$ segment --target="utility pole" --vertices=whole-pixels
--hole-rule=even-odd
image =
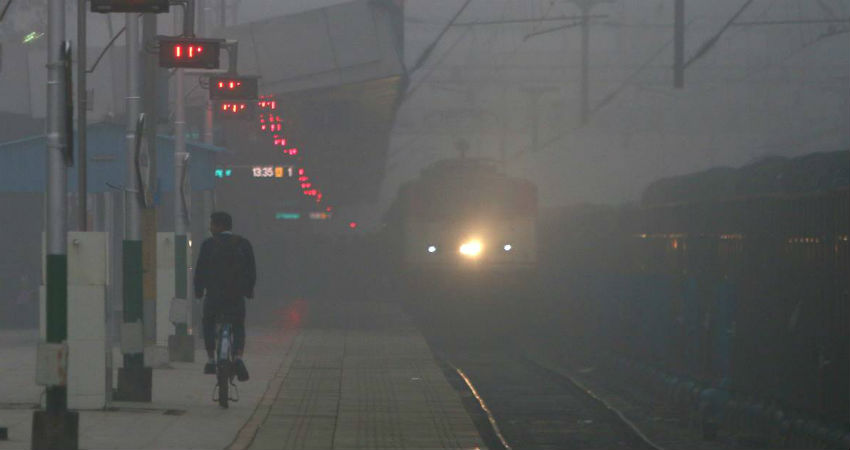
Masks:
[[[169,359],[189,362],[194,361],[194,338],[188,334],[189,305],[188,284],[188,243],[189,213],[187,206],[189,199],[185,196],[191,196],[191,190],[185,188],[188,182],[189,154],[186,149],[185,134],[186,117],[185,110],[185,69],[177,68],[175,74],[175,108],[173,128],[174,132],[174,193],[173,200],[174,206],[175,300],[181,302],[186,312],[183,321],[175,321],[175,335],[169,338]],[[175,15],[175,29],[182,25],[181,36],[194,37],[193,9],[196,5],[191,1],[186,4],[182,17]],[[185,22],[186,14],[190,14]]]
[[[87,201],[87,93],[87,76],[86,72],[87,58],[86,15],[87,15],[86,0],[78,0],[77,11],[77,122],[77,139],[78,159],[77,163],[78,177],[77,183],[78,201],[77,227],[79,231],[87,231],[87,212],[88,208]]]
[[[66,133],[70,131],[66,129],[66,90],[62,56],[66,52],[64,0],[49,0],[47,15],[47,110],[46,131],[47,151],[46,228],[46,341],[45,348],[60,347],[67,341],[68,319],[67,284],[68,279],[67,254],[67,200]],[[35,411],[33,415],[31,447],[36,450],[58,448],[76,450],[78,446],[78,414],[67,410],[67,387],[61,382],[46,386],[46,410]],[[63,367],[54,367],[55,372],[65,371]],[[64,350],[58,350],[57,354],[63,354]]]
[[[684,80],[685,58],[684,54],[685,42],[685,0],[675,0],[674,17],[675,28],[674,33],[674,87],[680,89],[684,87]]]
[[[226,0],[220,0],[220,6],[219,11],[220,17],[219,24],[222,29],[226,26],[226,10],[227,6],[226,4]]]
[[[531,87],[529,88],[523,88],[522,91],[528,96],[529,102],[529,112],[531,131],[531,137],[530,152],[536,152],[539,148],[539,101],[542,95],[554,89],[550,87]]]
[[[125,192],[125,232],[123,244],[123,312],[122,337],[123,366],[119,371],[116,400],[151,402],[152,380],[152,368],[144,366],[143,295],[143,271],[141,218],[142,210],[140,184],[137,175],[136,148],[136,140],[142,138],[136,134],[140,108],[139,64],[140,62],[138,13],[125,13],[126,30],[127,60],[126,135],[127,157]]]
[[[203,125],[202,140],[205,144],[213,145],[214,141],[213,126],[213,102],[208,98],[207,100]],[[198,25],[200,36],[206,36],[207,23],[206,2],[208,0],[197,0],[199,5],[200,17]]]
[[[581,9],[581,70],[580,93],[580,121],[582,125],[587,124],[589,120],[590,110],[589,50],[590,16],[591,10],[600,3],[610,3],[614,0],[567,0],[573,3]]]
[[[157,327],[166,325],[157,323],[157,217],[158,213],[155,205],[152,200],[142,212],[143,286],[143,312],[145,328],[145,347],[157,349]],[[145,118],[145,126],[143,131],[148,155],[148,183],[154,183],[157,179],[156,151],[157,119],[157,104],[158,56],[155,52],[143,52],[142,107]],[[153,13],[144,13],[142,17],[142,42],[146,45],[156,41],[157,31],[157,15]],[[155,362],[149,361],[148,364],[157,364],[161,359],[158,355]]]

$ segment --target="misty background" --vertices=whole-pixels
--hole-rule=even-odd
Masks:
[[[456,144],[460,139],[469,143],[469,156],[504,159],[507,172],[538,183],[542,206],[594,203],[622,203],[637,200],[642,189],[655,179],[721,166],[738,166],[772,155],[788,156],[850,148],[850,0],[739,0],[687,1],[686,59],[690,58],[747,3],[745,11],[705,55],[687,68],[684,89],[673,89],[673,2],[669,0],[633,0],[597,1],[590,11],[589,93],[591,114],[587,125],[579,119],[581,32],[577,21],[555,19],[582,14],[578,6],[570,0],[472,0],[438,43],[422,66],[413,73],[393,130],[384,182],[378,205],[360,205],[378,215],[393,199],[399,186],[435,160],[457,156]],[[14,1],[0,29],[0,42],[3,46],[0,73],[0,111],[44,117],[44,38],[22,43],[28,34],[45,31],[44,1]],[[406,0],[405,5],[405,59],[409,70],[464,4],[465,0]],[[117,47],[108,52],[88,83],[95,89],[90,121],[108,120],[123,113],[123,41],[119,38]],[[243,23],[345,2],[340,0],[241,0],[230,3],[229,20]],[[92,63],[110,37],[123,26],[123,16],[89,15],[89,58]],[[72,40],[76,36],[73,2],[68,2],[67,36]],[[20,137],[21,129],[0,128],[0,142]],[[217,2],[201,2],[202,12],[214,21]],[[169,31],[175,19],[166,15],[160,18],[160,33]],[[195,88],[188,105],[203,103],[203,91]]]

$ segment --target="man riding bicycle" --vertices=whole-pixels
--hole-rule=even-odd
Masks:
[[[204,297],[203,314],[203,331],[208,360],[204,368],[204,374],[216,374],[215,356],[216,319],[225,317],[231,321],[234,339],[233,346],[237,379],[244,382],[250,378],[242,357],[245,344],[245,298],[252,298],[256,277],[254,256],[250,241],[240,236],[232,233],[232,217],[226,212],[214,212],[210,217],[210,230],[213,235],[202,243],[194,275],[194,285],[195,297],[199,299]]]

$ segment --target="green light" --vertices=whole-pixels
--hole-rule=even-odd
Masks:
[[[225,172],[225,176],[228,177],[230,177],[232,174],[232,169],[227,169]]]
[[[45,33],[39,33],[34,31],[29,33],[23,38],[23,39],[22,43],[26,44],[31,42],[45,35],[43,34]]]
[[[223,178],[224,174],[224,170],[222,169],[216,169],[215,172],[215,177],[219,178]]]
[[[300,213],[276,213],[275,218],[277,220],[295,220],[300,219],[301,215]]]

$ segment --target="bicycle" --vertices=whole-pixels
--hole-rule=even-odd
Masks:
[[[232,321],[226,316],[216,318],[217,336],[216,361],[216,385],[213,392],[213,402],[217,401],[222,408],[229,408],[229,401],[238,402],[239,398],[238,386],[232,381],[236,377],[235,362],[233,352],[233,342]],[[231,385],[235,392],[235,397],[231,397],[230,392]]]

